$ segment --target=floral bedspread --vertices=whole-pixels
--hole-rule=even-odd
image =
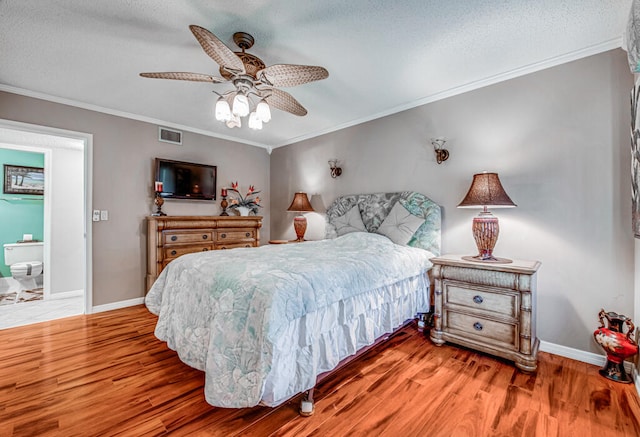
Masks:
[[[270,245],[257,248],[207,252],[181,256],[165,268],[144,299],[148,309],[159,317],[154,334],[176,352],[184,363],[206,372],[205,397],[211,405],[223,407],[250,407],[260,403],[267,378],[271,370],[274,344],[291,321],[341,300],[412,277],[424,274],[431,266],[429,259],[433,255],[426,250],[396,245],[382,235],[363,233],[351,233],[335,239],[284,245]]]

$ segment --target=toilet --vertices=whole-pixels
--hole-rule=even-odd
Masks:
[[[19,286],[15,300],[17,303],[20,291],[38,288],[38,279],[41,283],[41,277],[43,270],[43,256],[44,242],[28,242],[26,243],[14,243],[4,244],[4,254],[5,264],[10,267],[12,277],[18,282]]]

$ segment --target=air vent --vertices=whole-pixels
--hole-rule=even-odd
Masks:
[[[178,145],[182,145],[182,131],[171,129],[165,127],[159,126],[159,141]]]

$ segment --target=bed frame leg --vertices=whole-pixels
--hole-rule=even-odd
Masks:
[[[301,401],[300,407],[299,414],[304,417],[308,417],[313,415],[315,411],[315,407],[313,397],[314,387],[304,393],[304,395]]]

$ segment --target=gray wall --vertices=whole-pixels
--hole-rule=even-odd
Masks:
[[[145,217],[153,211],[152,182],[153,158],[158,157],[218,165],[218,188],[237,180],[245,189],[250,183],[262,190],[261,196],[264,200],[261,214],[265,216],[261,237],[263,243],[269,240],[269,156],[264,149],[186,132],[183,137],[183,146],[177,146],[159,142],[157,125],[137,121],[0,91],[0,118],[34,124],[93,134],[93,209],[109,210],[109,220],[93,223],[93,305],[102,305],[144,296],[144,281],[146,266],[146,234]],[[220,211],[218,202],[178,201],[168,200],[162,209],[170,215],[216,215]]]
[[[501,232],[495,251],[498,256],[519,259],[536,259],[542,262],[538,280],[538,335],[542,340],[576,349],[602,353],[592,338],[600,308],[632,316],[634,305],[634,241],[631,229],[631,190],[630,185],[629,92],[633,82],[623,50],[615,50],[491,86],[275,150],[271,158],[272,216],[272,238],[293,238],[292,215],[286,209],[295,191],[304,190],[326,205],[342,194],[414,190],[426,194],[443,207],[443,249],[445,253],[475,254],[476,250],[471,231],[471,220],[478,211],[456,208],[469,187],[473,174],[486,170],[498,172],[506,190],[518,207],[493,211],[500,218]],[[430,137],[446,136],[451,157],[441,165],[436,164]],[[308,238],[322,238],[324,217],[310,212]],[[343,176],[331,180],[327,161],[336,157],[342,162]]]

